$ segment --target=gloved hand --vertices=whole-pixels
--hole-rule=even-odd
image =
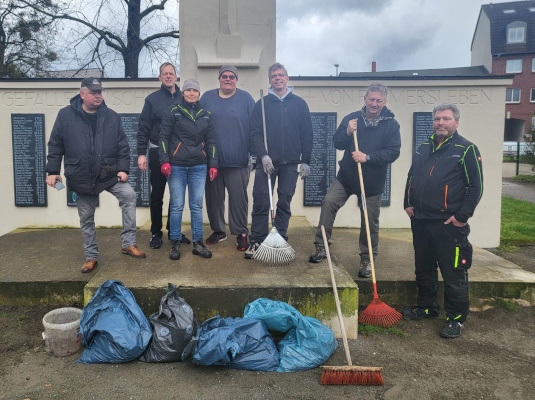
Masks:
[[[264,171],[267,174],[272,174],[274,171],[274,166],[272,162],[272,159],[267,155],[266,155],[262,157],[262,163]]]
[[[300,175],[302,180],[308,177],[310,173],[310,167],[309,165],[305,163],[301,163],[300,168]]]
[[[168,162],[161,165],[161,173],[167,178],[169,178],[171,174],[171,166]]]
[[[216,178],[218,174],[218,169],[214,167],[211,167],[209,170],[209,177],[210,181],[214,181]]]
[[[256,161],[256,156],[252,155],[250,155],[249,158],[248,169],[249,167],[249,172],[251,172],[256,168],[256,164],[257,160]]]

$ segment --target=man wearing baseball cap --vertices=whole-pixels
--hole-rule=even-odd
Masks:
[[[107,107],[102,96],[102,84],[99,78],[84,78],[81,84],[80,93],[71,99],[70,105],[59,111],[48,144],[48,152],[46,170],[48,174],[45,182],[53,188],[57,181],[63,182],[60,174],[62,159],[64,159],[64,174],[67,180],[67,187],[78,194],[76,204],[79,215],[86,260],[82,267],[82,273],[91,272],[98,264],[98,252],[94,215],[100,193],[106,190],[116,197],[122,210],[122,221],[123,229],[121,233],[122,246],[121,252],[136,258],[144,258],[145,254],[136,246],[136,194],[128,182],[130,159],[130,150],[127,139],[122,129],[120,117],[117,113]]]
[[[218,155],[219,170],[217,178],[212,181],[207,180],[205,192],[207,212],[213,233],[207,238],[206,243],[212,245],[227,239],[224,216],[225,208],[225,189],[227,190],[229,199],[228,212],[230,235],[237,235],[237,250],[246,251],[248,247],[248,228],[247,224],[248,206],[248,198],[247,189],[251,168],[254,163],[251,148],[249,125],[249,117],[254,107],[254,101],[251,95],[247,92],[237,88],[238,76],[238,69],[231,65],[224,65],[219,71],[219,88],[205,92],[201,98],[202,106],[210,111],[214,125],[214,130]]]

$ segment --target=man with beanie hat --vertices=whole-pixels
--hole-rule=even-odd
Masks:
[[[139,118],[139,127],[137,135],[138,165],[139,169],[145,171],[149,167],[151,189],[150,198],[151,233],[150,248],[159,249],[162,244],[162,217],[163,199],[167,182],[160,170],[158,151],[158,142],[161,122],[165,111],[170,106],[178,103],[181,96],[180,90],[176,84],[177,78],[175,67],[170,62],[165,62],[160,67],[159,81],[163,83],[159,89],[146,97],[144,106]],[[181,244],[190,244],[189,239],[183,235]],[[169,233],[169,219],[166,227]],[[147,161],[147,146],[148,148],[148,164]]]
[[[248,229],[247,225],[248,205],[247,187],[249,182],[250,166],[254,164],[251,148],[249,128],[249,117],[254,107],[254,101],[251,95],[247,92],[237,88],[238,74],[237,68],[229,64],[220,68],[218,78],[220,87],[206,92],[201,98],[202,105],[210,111],[214,124],[214,131],[218,153],[219,172],[217,178],[212,181],[207,180],[205,192],[207,211],[211,227],[213,232],[206,241],[210,246],[227,239],[224,216],[225,208],[225,188],[229,198],[229,227],[231,235],[237,235],[237,250],[246,251],[248,247]]]

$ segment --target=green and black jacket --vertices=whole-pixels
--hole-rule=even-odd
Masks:
[[[413,162],[409,171],[405,190],[404,209],[410,206],[414,207],[414,216],[418,219],[447,219],[453,215],[460,222],[466,222],[473,214],[475,209],[481,198],[483,191],[483,176],[481,156],[477,147],[456,132],[439,144],[433,135],[419,147],[413,157]]]
[[[183,97],[179,103],[168,108],[162,120],[159,141],[159,153],[160,165],[168,162],[173,165],[188,167],[207,163],[209,168],[213,167],[218,168],[218,164],[213,124],[210,112],[203,108],[199,102],[192,105],[186,103]]]

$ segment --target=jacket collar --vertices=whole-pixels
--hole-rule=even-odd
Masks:
[[[175,83],[175,92],[174,94],[172,93],[162,84],[160,88],[160,92],[161,90],[166,96],[171,97],[176,97],[181,96],[181,93],[179,88]]]

